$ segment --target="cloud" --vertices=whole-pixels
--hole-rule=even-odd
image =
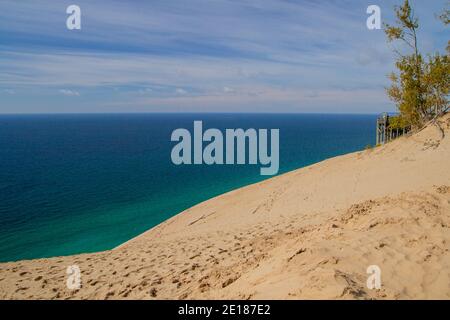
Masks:
[[[192,95],[142,98],[129,103],[128,101],[113,101],[106,106],[115,109],[128,108],[128,110],[146,110],[158,112],[183,112],[187,110],[197,112],[253,112],[257,110],[263,112],[331,112],[337,113],[348,112],[358,113],[379,112],[387,110],[389,103],[387,98],[383,93],[383,88],[373,89],[355,88],[351,90],[342,89],[314,90],[275,89],[270,87],[242,88],[230,95],[222,91],[210,92]]]
[[[185,89],[179,88],[178,88],[175,90],[176,94],[180,95],[184,95],[188,93]]]
[[[149,88],[141,88],[143,89],[139,89],[138,92],[139,94],[146,95],[144,94],[149,94],[153,93],[153,89]]]
[[[356,58],[356,62],[362,66],[367,66],[371,64],[373,64],[381,66],[387,64],[389,64],[390,60],[390,55],[388,51],[387,53],[387,50],[382,51],[374,47],[367,47],[358,51]]]
[[[80,93],[78,91],[66,89],[60,89],[59,92],[60,93],[66,96],[80,96]]]
[[[182,98],[186,105],[193,103],[203,105],[189,107],[207,109],[211,100],[218,111],[245,99],[249,109],[258,110],[258,106],[249,106],[263,96],[271,101],[273,110],[286,101],[286,96],[274,92],[283,92],[292,98],[289,102],[301,101],[298,111],[317,105],[318,111],[333,109],[346,110],[352,93],[342,94],[346,90],[365,90],[375,101],[384,101],[385,93],[381,88],[387,84],[386,74],[393,69],[393,57],[381,30],[368,31],[366,25],[368,1],[355,0],[338,1],[282,0],[191,0],[188,5],[184,0],[140,2],[139,8],[123,1],[99,1],[78,0],[76,4],[81,7],[83,29],[79,32],[69,32],[65,25],[65,11],[52,0],[30,1],[3,0],[4,4],[0,13],[0,60],[0,86],[16,90],[33,102],[34,96],[29,92],[38,92],[42,105],[59,105],[63,98],[54,95],[55,90],[66,96],[80,96],[78,91],[58,88],[76,88],[97,98],[90,102],[93,110],[100,110],[111,101],[130,106],[149,100],[150,108],[161,100],[175,108]],[[414,2],[422,24],[420,37],[427,39],[427,46],[434,49],[446,46],[446,35],[439,31],[442,27],[432,14],[442,8],[446,0],[429,2]],[[392,7],[398,0],[385,0],[382,4],[382,18],[392,21]],[[0,113],[7,108],[17,109],[12,102],[0,106]],[[372,110],[375,103],[361,105],[366,110]],[[324,101],[332,96],[336,103]]]
[[[16,91],[12,89],[3,89],[2,92],[12,95],[16,94]]]
[[[229,87],[225,86],[224,88],[223,86],[223,92],[226,93],[231,93],[235,92],[235,90]]]

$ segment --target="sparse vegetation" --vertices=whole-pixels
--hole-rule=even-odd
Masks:
[[[395,11],[397,18],[395,25],[385,24],[385,31],[389,43],[396,41],[401,41],[410,49],[410,53],[403,53],[396,49],[393,50],[397,55],[396,67],[398,72],[388,75],[392,83],[387,92],[390,99],[395,102],[400,116],[391,118],[391,128],[402,129],[406,127],[419,128],[429,121],[434,120],[448,110],[449,106],[448,98],[450,87],[450,63],[449,59],[450,44],[447,48],[447,53],[443,54],[437,53],[429,54],[425,57],[419,50],[417,29],[419,29],[419,22],[408,0],[404,0],[403,5],[395,7]],[[447,27],[449,20],[449,10],[445,9],[439,17]]]

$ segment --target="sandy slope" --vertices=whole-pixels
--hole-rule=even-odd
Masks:
[[[450,298],[450,115],[442,119],[447,135],[443,140],[435,127],[429,127],[414,136],[402,138],[385,146],[335,158],[253,185],[228,193],[195,206],[114,250],[100,253],[0,264],[0,298],[71,298],[110,299],[137,298],[141,299],[194,298],[296,299],[309,298],[343,299],[370,298],[406,299],[413,298]],[[82,289],[73,291],[66,288],[66,267],[75,264],[79,265],[82,273]],[[366,270],[369,265],[377,265],[381,268],[382,290],[369,290],[366,286]]]

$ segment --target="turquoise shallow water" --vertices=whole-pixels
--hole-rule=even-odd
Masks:
[[[171,132],[178,127],[192,130],[193,120],[202,120],[204,128],[280,128],[280,174],[330,157],[362,149],[368,144],[374,144],[376,115],[227,114],[111,114],[102,115],[0,115],[0,262],[97,251],[113,248],[183,210],[202,201],[228,191],[267,178],[259,175],[260,165],[218,166],[176,166],[171,163],[170,153],[174,143],[170,142]]]

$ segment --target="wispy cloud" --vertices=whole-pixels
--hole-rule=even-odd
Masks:
[[[223,92],[226,93],[231,93],[235,92],[235,90],[229,87],[225,86],[224,88],[223,86]]]
[[[143,95],[150,94],[154,92],[153,89],[149,88],[141,88],[143,89],[139,89],[138,92]]]
[[[59,93],[66,96],[80,96],[80,93],[78,91],[66,89],[61,89],[60,88]]]
[[[3,89],[2,92],[12,95],[16,94],[16,91],[12,89]]]
[[[178,88],[175,90],[176,94],[180,95],[184,95],[188,93],[187,92],[186,90],[181,88]]]
[[[20,94],[6,96],[7,102],[0,107],[0,113],[21,108],[25,111],[59,111],[77,112],[78,107],[62,102],[61,95],[78,96],[89,101],[92,111],[105,110],[105,105],[124,110],[155,111],[179,110],[182,104],[185,110],[222,111],[238,105],[248,111],[261,110],[262,103],[274,111],[318,111],[333,110],[337,112],[371,112],[393,107],[387,101],[383,88],[387,83],[386,75],[393,67],[391,50],[387,45],[382,31],[368,31],[365,25],[367,5],[372,4],[365,0],[321,1],[297,0],[193,0],[188,2],[183,0],[142,2],[138,4],[121,1],[76,1],[82,11],[82,31],[71,32],[65,28],[65,9],[71,2],[66,0],[56,3],[50,0],[30,1],[2,0],[0,14],[0,88],[14,90]],[[445,0],[439,0],[430,4],[414,1],[423,23],[421,34],[427,49],[432,50],[445,46],[446,40],[432,14],[444,6]],[[383,19],[392,19],[392,6],[399,1],[387,0],[382,3]]]

